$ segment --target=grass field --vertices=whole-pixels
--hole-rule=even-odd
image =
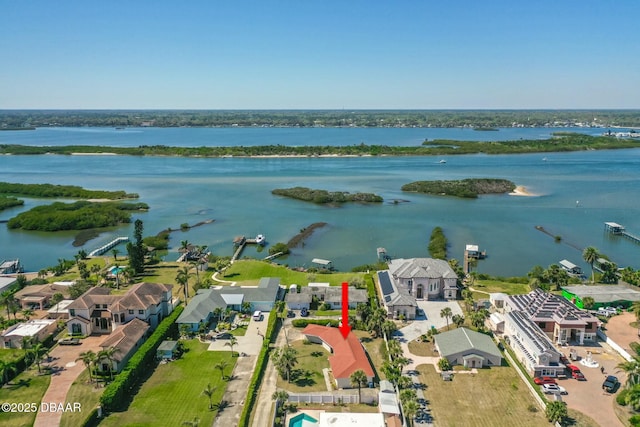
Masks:
[[[491,293],[495,293],[500,292],[510,295],[519,294],[525,294],[531,291],[528,284],[512,283],[493,280],[477,280],[471,287],[480,291]],[[489,297],[485,295],[481,298],[486,298]]]
[[[427,342],[417,342],[414,340],[410,341],[408,344],[409,351],[413,354],[418,356],[435,357],[439,357],[438,353],[433,350],[435,345],[433,339]]]
[[[6,362],[10,362],[15,361],[21,356],[25,353],[23,349],[17,349],[11,348],[13,349],[0,349],[0,361]]]
[[[298,351],[297,359],[298,363],[293,370],[290,384],[278,374],[277,389],[284,389],[293,392],[327,391],[322,369],[329,368],[328,356],[331,354],[323,348],[321,344],[304,344],[302,340],[297,340],[290,345]]]
[[[0,388],[0,402],[5,403],[14,403],[18,404],[33,403],[39,405],[50,383],[50,375],[39,375],[37,370],[34,366],[16,377],[9,383]],[[32,426],[35,420],[36,412],[6,412],[0,411],[0,425],[5,426]]]
[[[386,379],[385,375],[379,368],[382,366],[383,362],[388,360],[388,356],[384,340],[380,338],[373,339],[368,331],[352,331],[361,341],[372,363],[375,374],[376,373],[379,380]]]
[[[253,284],[257,284],[262,277],[279,277],[283,285],[297,284],[305,286],[310,282],[328,282],[333,286],[337,286],[344,282],[348,282],[353,278],[362,277],[364,273],[336,273],[330,274],[310,273],[293,271],[283,266],[272,264],[268,262],[253,260],[239,260],[227,269],[224,276],[220,275],[218,277],[224,280],[242,282],[247,285]]]
[[[521,381],[512,367],[506,366],[479,370],[477,375],[465,374],[456,374],[452,382],[444,382],[436,372],[432,365],[422,365],[418,367],[422,383],[428,385],[424,393],[429,403],[435,424],[439,426],[475,426],[479,427],[492,426],[534,427],[549,425],[545,418],[544,414],[536,404],[526,387]]]
[[[236,361],[229,352],[208,352],[207,345],[195,340],[185,341],[186,352],[181,359],[165,364],[159,365],[148,380],[143,384],[126,412],[111,413],[100,425],[105,426],[178,426],[197,417],[202,426],[211,426],[218,409],[215,404],[220,403],[226,387],[226,381],[222,380],[220,371],[214,367],[218,362],[225,361],[230,364],[226,369],[227,376],[231,372]],[[216,390],[213,396],[214,410],[208,410],[209,400],[202,392],[209,382]]]
[[[82,412],[63,412],[60,424],[61,427],[74,427],[82,425],[91,410],[98,406],[100,397],[105,388],[97,388],[94,383],[89,383],[89,371],[85,369],[74,382],[71,386],[67,394],[66,401],[73,403],[77,402],[81,404]]]

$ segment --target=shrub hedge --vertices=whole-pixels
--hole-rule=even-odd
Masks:
[[[338,327],[340,321],[336,319],[294,319],[292,322],[292,326],[300,328],[305,327],[309,324],[326,325],[324,326]]]
[[[133,397],[133,391],[139,383],[141,379],[147,376],[149,369],[153,369],[155,363],[156,351],[161,342],[172,333],[177,334],[177,326],[175,322],[184,309],[184,306],[178,306],[174,310],[168,317],[163,320],[153,333],[142,345],[127,363],[123,370],[115,377],[114,381],[107,386],[100,399],[100,402],[104,411],[109,412],[122,407]]]
[[[252,410],[256,400],[264,372],[266,370],[271,342],[274,341],[276,334],[277,310],[273,309],[270,314],[264,341],[259,355],[256,364],[253,374],[251,378],[242,412],[238,424],[239,427],[248,427]]]

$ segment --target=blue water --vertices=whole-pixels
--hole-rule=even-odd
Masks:
[[[640,245],[604,234],[604,221],[623,223],[629,231],[640,235],[640,149],[492,156],[484,155],[446,156],[447,164],[439,164],[440,157],[285,158],[194,158],[99,156],[0,156],[0,181],[81,185],[86,188],[137,192],[150,207],[149,212],[135,215],[144,221],[145,236],[186,222],[192,224],[214,218],[214,223],[171,235],[169,259],[177,259],[181,240],[209,246],[216,254],[231,255],[233,236],[265,234],[268,243],[285,242],[309,224],[320,221],[328,223],[281,263],[308,267],[312,258],[330,259],[338,269],[348,270],[353,266],[376,261],[376,247],[385,247],[392,257],[428,256],[427,245],[432,228],[441,225],[450,243],[449,256],[461,260],[465,243],[475,243],[488,252],[488,259],[479,262],[478,271],[503,275],[524,275],[536,264],[547,266],[565,258],[589,270],[581,259],[580,248],[593,245],[620,265],[640,268]],[[218,136],[228,134],[225,145],[245,144],[249,141],[280,143],[274,135],[290,134],[286,142],[301,141],[325,144],[329,141],[364,140],[368,143],[402,144],[409,138],[419,143],[432,129],[295,129],[216,128],[210,129],[140,129],[148,144],[189,145],[223,144]],[[59,258],[73,259],[79,248],[72,247],[74,232],[45,233],[9,230],[0,223],[0,259],[19,257],[30,271],[56,264]],[[456,179],[473,177],[505,178],[525,187],[537,197],[494,195],[471,200],[422,195],[400,192],[401,185],[415,180]],[[123,142],[121,130],[45,129],[36,131],[0,132],[0,143],[52,145],[53,135],[59,144],[140,145],[140,140]],[[386,199],[384,204],[369,205],[349,204],[337,208],[310,204],[271,195],[271,189],[298,185],[331,190],[378,193]],[[85,245],[87,253],[120,235],[133,236],[133,225],[111,228]],[[25,199],[25,206],[0,212],[1,221],[48,200]],[[451,131],[465,132],[470,137],[493,137],[504,132],[480,132],[458,129],[439,129],[445,134]],[[551,131],[547,129],[511,129],[515,139]],[[552,234],[562,236],[561,243],[533,228],[540,224]],[[249,246],[244,255],[262,257],[268,255]],[[392,204],[392,199],[406,199],[409,203]]]

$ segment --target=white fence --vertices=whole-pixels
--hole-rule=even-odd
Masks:
[[[359,404],[357,391],[355,394],[335,393],[290,393],[288,401],[296,403],[321,404]],[[372,403],[377,402],[376,396],[372,396],[363,389],[361,403]]]
[[[604,341],[611,347],[621,355],[624,359],[628,361],[632,361],[633,359],[631,355],[625,350],[610,338],[602,331],[597,329],[597,333],[598,337]]]

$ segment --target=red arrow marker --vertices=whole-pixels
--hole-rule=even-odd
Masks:
[[[352,329],[349,325],[348,310],[348,283],[344,282],[342,284],[342,321],[339,329],[345,340]]]

